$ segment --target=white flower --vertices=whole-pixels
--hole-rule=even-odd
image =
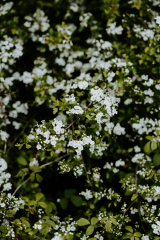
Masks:
[[[124,135],[125,133],[125,128],[121,127],[119,123],[118,122],[114,128],[113,133],[115,133],[117,135]]]

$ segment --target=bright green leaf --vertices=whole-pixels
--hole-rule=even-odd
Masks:
[[[36,196],[36,200],[38,201],[45,195],[42,193],[38,193],[34,196]]]
[[[135,231],[134,236],[139,237],[143,236],[142,235],[140,232],[136,232]]]
[[[91,235],[94,231],[94,226],[90,225],[87,229],[86,231],[86,235]]]
[[[105,226],[106,231],[110,232],[111,230],[111,224],[110,220],[108,220]]]
[[[44,202],[38,202],[38,205],[42,207],[42,208],[46,208],[47,206],[48,205]]]
[[[91,224],[94,225],[99,221],[98,218],[94,217],[91,219]]]
[[[115,218],[111,217],[110,219],[114,225],[117,225],[117,222]]]
[[[78,225],[81,226],[87,225],[91,223],[86,219],[84,218],[80,218],[77,222]]]
[[[148,151],[149,153],[151,149],[150,146],[150,142],[147,142],[144,147],[144,151],[147,155]]]
[[[133,194],[131,198],[131,201],[133,201],[139,196],[137,194]]]
[[[151,149],[154,150],[157,148],[157,143],[154,141],[152,141],[151,144]]]
[[[133,228],[130,226],[125,226],[125,229],[132,233],[133,233]]]

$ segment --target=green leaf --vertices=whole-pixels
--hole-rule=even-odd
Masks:
[[[28,204],[32,206],[33,205],[37,205],[37,202],[33,200],[29,201]]]
[[[94,217],[91,219],[91,224],[94,225],[99,221],[98,218]]]
[[[133,228],[130,226],[125,226],[125,229],[132,233],[133,233]]]
[[[150,142],[147,142],[144,147],[144,152],[146,153],[150,152],[151,148],[150,147]]]
[[[38,182],[42,182],[43,178],[38,174],[36,174],[37,183]]]
[[[48,220],[43,223],[45,225],[49,225],[50,226],[55,227],[55,223],[52,221],[50,220]]]
[[[46,208],[47,206],[48,205],[44,202],[38,202],[38,205],[42,207],[42,208]]]
[[[1,226],[0,227],[0,231],[6,234],[8,232],[7,228],[8,227],[3,225]]]
[[[53,210],[51,209],[56,210],[56,206],[53,202],[49,202],[48,204],[47,202],[47,207],[45,209],[46,214],[48,214],[49,215],[52,211]]]
[[[57,210],[57,209],[56,205],[52,202],[49,202],[49,203],[52,207],[53,210]]]
[[[87,219],[83,218],[80,218],[77,222],[78,225],[81,226],[89,225],[90,223]]]
[[[94,226],[90,225],[86,230],[86,235],[91,235],[94,231]]]
[[[41,232],[43,235],[47,235],[47,234],[49,231],[49,226],[45,225],[44,226],[43,228],[42,226]]]
[[[110,219],[114,225],[117,225],[117,222],[115,218],[111,217]]]
[[[153,162],[154,166],[156,166],[160,165],[160,154],[156,153],[155,153],[153,157]]]
[[[142,235],[140,232],[136,232],[135,231],[134,236],[139,237],[143,236]]]
[[[22,165],[27,165],[27,162],[25,158],[20,156],[20,157],[17,158],[18,163]]]
[[[39,166],[35,165],[33,167],[29,167],[35,172],[41,172],[41,168]]]
[[[56,114],[58,111],[58,109],[56,108],[53,109],[53,114]]]
[[[136,237],[135,236],[135,240],[140,240],[140,238]]]
[[[108,217],[105,217],[101,219],[101,223],[102,223],[108,219]]]
[[[137,194],[133,194],[131,198],[131,201],[133,201],[139,196]]]
[[[130,240],[134,240],[134,239],[133,235],[130,239]]]
[[[65,198],[70,198],[70,197],[75,195],[77,191],[76,189],[66,189],[64,193]]]
[[[60,201],[60,205],[63,210],[65,210],[67,208],[68,204],[68,200],[64,198],[63,197]]]
[[[36,196],[36,200],[38,201],[45,195],[42,193],[38,193],[34,196]]]
[[[95,238],[89,238],[89,240],[98,240]]]
[[[146,136],[146,139],[151,140],[154,138],[151,136]]]
[[[77,207],[82,206],[83,198],[79,196],[72,196],[70,199],[73,204]]]
[[[130,237],[130,234],[129,233],[125,233],[122,238],[125,239],[126,239],[130,238],[132,235],[132,233]]]
[[[47,207],[45,209],[46,214],[49,215],[52,211],[52,206],[49,204],[47,204]]]
[[[152,141],[151,145],[151,149],[154,150],[157,148],[157,143],[154,141]]]
[[[27,144],[26,145],[27,150],[28,149],[32,147],[31,145]]]
[[[21,219],[23,225],[24,225],[28,228],[30,228],[30,224],[27,220],[23,219]]]
[[[109,231],[110,233],[111,229],[111,224],[110,220],[108,220],[105,226],[106,231]]]
[[[30,178],[31,181],[33,182],[35,179],[35,173],[31,173]]]

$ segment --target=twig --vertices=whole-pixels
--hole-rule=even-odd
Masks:
[[[67,156],[68,154],[69,156],[69,153],[65,155],[61,157],[60,157],[53,161],[40,166],[40,168],[44,168],[44,167],[49,165],[60,160],[61,159]],[[13,197],[17,191],[26,183],[30,180],[30,177],[27,179],[18,186],[12,195]],[[36,173],[35,171],[34,173]]]
[[[29,120],[26,124],[22,130],[14,140],[11,144],[11,145],[7,151],[7,155],[8,154],[10,150],[13,146],[14,144],[17,140],[27,127],[28,126],[30,122],[33,118]]]
[[[88,174],[87,171],[83,158],[82,154],[81,153],[82,160],[86,174],[87,179],[89,184],[90,184],[91,188],[93,188],[93,186],[91,182]]]

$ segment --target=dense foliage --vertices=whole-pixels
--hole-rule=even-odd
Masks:
[[[24,1],[18,0],[14,2],[3,0],[0,5],[0,144],[0,235],[1,240],[15,239],[64,240],[101,240],[105,239],[160,240],[160,116],[159,112],[160,104],[160,0],[132,0],[128,1],[118,0],[68,0]]]

